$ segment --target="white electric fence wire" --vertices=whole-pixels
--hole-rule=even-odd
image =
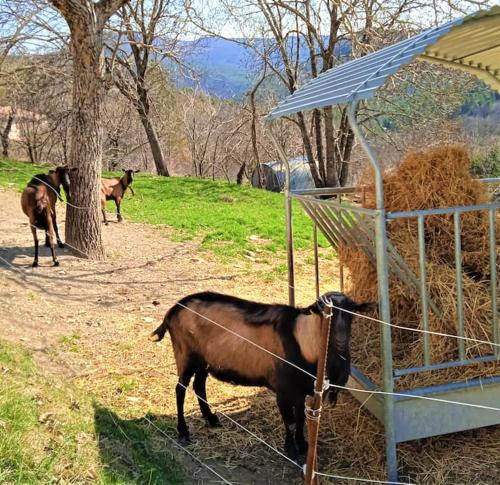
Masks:
[[[217,326],[249,343],[259,349],[278,359],[283,362],[288,364],[307,375],[315,379],[316,376],[297,365],[272,352],[251,340],[243,336],[221,324],[192,309],[185,305],[179,302],[175,304],[184,308]]]
[[[403,397],[413,399],[413,398],[425,400],[438,402],[448,404],[452,404],[467,407],[500,412],[500,408],[489,406],[469,403],[457,401],[449,400],[418,395],[409,393],[405,393],[389,392],[377,390],[370,390],[350,387],[333,384],[329,384],[329,387],[339,389],[355,392],[370,394],[377,394],[382,395]]]
[[[408,393],[399,393],[376,390],[368,390],[337,385],[329,383],[329,387],[355,392],[370,394],[390,395],[412,399],[420,399],[448,404],[452,404],[467,407],[480,409],[500,412],[500,408],[489,406],[469,403],[442,399]],[[254,346],[285,363],[293,367],[314,379],[317,377],[295,364],[263,347],[249,339],[196,311],[178,302],[176,304],[199,316]],[[16,267],[0,256],[0,259],[13,269],[21,273],[28,275],[25,271]],[[148,300],[142,303],[150,303]]]
[[[500,408],[476,404],[454,401],[411,394],[389,392],[374,390],[366,390],[332,384],[330,384],[329,387],[356,392],[361,392],[371,394],[377,394],[390,395],[411,398],[422,399],[439,402],[450,404],[453,404],[487,410],[498,411],[500,412]],[[317,377],[293,363],[268,350],[249,339],[240,335],[236,332],[192,309],[187,306],[177,302],[178,305],[186,309],[212,323],[234,335],[244,340],[267,353],[292,366],[315,379]]]
[[[70,248],[79,254],[87,256],[90,260],[91,256],[89,254],[77,248],[66,242],[64,242],[64,245]],[[36,226],[28,222],[28,225],[36,229],[39,229]],[[44,231],[46,232],[47,235],[48,233],[48,231]],[[40,229],[40,230],[44,230],[42,229]],[[62,249],[64,248],[59,248]]]
[[[237,426],[265,445],[273,451],[292,464],[301,469],[303,467],[281,452],[264,440],[229,416],[219,410],[218,413],[220,414]],[[175,440],[169,436],[158,427],[145,416],[144,419],[166,436],[172,443],[182,449],[194,459],[220,478],[226,483],[231,483],[223,477]],[[321,475],[326,477],[356,481],[385,484],[392,483],[395,485],[409,485],[405,482],[390,482],[341,476],[322,474]],[[259,346],[248,339],[231,331],[231,332],[263,350],[285,362],[290,364],[314,378],[314,376],[301,368],[269,351],[264,348]],[[24,271],[14,266],[2,257],[0,257],[3,261],[16,271],[24,273]],[[190,391],[200,400],[209,405],[208,401],[202,398],[192,390]],[[178,381],[178,385],[188,391],[188,387]],[[207,318],[206,319],[227,330],[227,328]],[[205,318],[204,316],[187,307],[180,305]]]
[[[263,439],[241,424],[232,418],[228,415],[220,411],[217,412],[223,416],[238,427],[246,432],[259,441],[264,444],[273,451],[292,464],[301,469],[302,469],[302,466],[274,447]],[[191,388],[191,392],[195,395],[195,397],[208,405],[210,405],[208,401],[200,396],[193,390]],[[189,390],[188,386],[185,385],[178,381],[177,384],[184,388],[185,390]]]
[[[224,417],[259,441],[286,460],[302,470],[303,467],[260,437],[244,426],[239,423],[228,415],[218,410],[217,412]],[[402,485],[412,485],[408,482],[392,482],[375,480],[364,478],[360,478],[321,474],[323,476],[327,477],[372,483]],[[185,385],[178,381],[177,384],[184,388],[186,390],[190,390],[195,397],[208,405],[210,405],[207,400],[198,395],[194,390],[190,389]],[[313,472],[317,475],[321,475],[317,472]]]
[[[30,180],[34,179],[42,183],[52,190],[56,194],[57,198],[66,204],[76,209],[83,210],[88,210],[92,207],[88,206],[77,206],[73,204],[68,201],[62,199],[60,195],[55,188],[43,180],[35,176],[30,175],[29,173],[18,168],[14,166],[3,160],[1,161],[10,168],[16,170],[20,173],[30,176]]]
[[[360,389],[332,384],[328,387],[355,392],[395,396],[410,398],[414,398],[487,410],[498,411],[500,412],[500,408],[488,406],[455,401],[410,394]],[[396,325],[365,315],[350,311],[334,305],[331,306],[338,310],[396,328],[416,332],[426,333],[445,337],[454,338],[495,346],[500,346],[494,343],[477,339],[436,332]],[[176,304],[186,309],[247,342],[272,356],[306,374],[315,379],[315,376],[299,366],[274,353],[245,337],[217,322],[178,302]],[[237,426],[245,431],[291,463],[300,468],[301,466],[251,431],[246,428],[229,416],[219,411],[220,414]],[[342,476],[315,472],[316,475],[331,478],[382,484],[393,483],[397,485],[407,485],[407,482],[391,482]],[[165,433],[146,417],[144,418],[171,441],[220,478],[226,483],[231,483]],[[19,272],[24,273],[26,272],[16,267],[2,257],[0,257],[7,265]],[[207,401],[199,396],[193,391],[196,397],[202,401],[208,404]],[[68,244],[67,245],[81,254],[86,254],[81,251]],[[188,387],[179,382],[178,384],[187,390]],[[46,184],[53,190],[54,190],[50,185]],[[37,179],[44,183],[44,180]],[[71,205],[68,201],[64,202]],[[80,207],[72,206],[79,209]]]
[[[232,485],[232,483],[225,478],[213,468],[204,462],[189,450],[185,447],[180,444],[177,440],[171,437],[165,432],[160,428],[146,416],[144,416],[144,420],[148,422],[152,426],[164,436],[175,446],[182,450],[200,464],[207,469],[216,476],[222,480],[226,484]]]
[[[489,345],[493,347],[500,347],[500,344],[489,341],[473,338],[432,331],[404,326],[391,323],[372,317],[347,310],[333,305],[332,307],[350,314],[380,323],[391,327],[413,332],[439,336],[449,338],[453,338],[465,341],[482,344]],[[11,168],[27,175],[29,175],[27,172],[23,171],[17,167],[11,165],[4,161],[4,163]],[[88,256],[88,254],[66,243],[65,244],[81,254]],[[68,202],[63,200],[64,203],[78,209],[89,209],[89,207],[77,207]],[[49,185],[44,181],[35,177],[31,177],[40,181],[53,190],[55,189]],[[295,286],[289,285],[289,287],[295,290]]]
[[[453,338],[476,343],[489,345],[493,347],[500,347],[500,345],[490,341],[482,340],[468,337],[449,334],[427,330],[403,326],[383,321],[373,317],[354,312],[332,305],[336,309],[353,315],[359,317],[363,318],[383,324],[391,327],[413,332],[422,333],[444,337]]]
[[[332,308],[345,312],[358,317],[367,319],[385,325],[395,328],[399,329],[413,332],[439,336],[449,338],[453,338],[470,342],[488,345],[494,347],[499,347],[500,349],[500,344],[495,343],[490,341],[467,337],[450,334],[428,330],[403,326],[391,323],[366,315],[350,311],[334,305],[332,303]],[[295,290],[296,288],[291,285],[287,285],[291,288]]]

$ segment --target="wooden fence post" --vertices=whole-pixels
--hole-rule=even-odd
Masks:
[[[317,464],[317,444],[319,432],[320,420],[325,380],[325,374],[332,315],[333,308],[330,302],[323,301],[325,308],[323,311],[323,323],[321,345],[317,366],[316,378],[314,392],[314,396],[306,396],[305,403],[305,410],[308,434],[308,451],[305,472],[305,485],[317,485],[318,481],[315,473]]]

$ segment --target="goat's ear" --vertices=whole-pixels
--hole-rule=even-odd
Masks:
[[[372,302],[369,302],[365,303],[357,304],[355,308],[355,311],[361,313],[367,313],[372,311],[376,309],[377,305],[377,304]]]
[[[122,172],[126,173],[126,170],[122,168]]]
[[[78,171],[78,167],[73,167],[69,169],[70,172],[74,172]]]
[[[51,174],[56,173],[56,170],[50,169],[48,173]]]
[[[138,173],[141,171],[139,170],[134,170],[134,173]]]

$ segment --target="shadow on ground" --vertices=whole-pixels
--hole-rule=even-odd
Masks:
[[[174,445],[154,427],[151,422],[168,435],[174,435],[174,423],[171,419],[148,415],[142,418],[128,420],[120,418],[117,414],[106,408],[94,404],[95,430],[99,448],[101,462],[103,466],[104,483],[165,484],[183,484],[192,482],[172,453]]]
[[[129,420],[123,419],[111,410],[94,404],[96,438],[98,442],[101,461],[105,470],[105,483],[162,484],[219,484],[223,481],[182,450],[177,443],[176,420],[170,416],[147,414],[143,417]],[[188,420],[194,433],[193,444],[187,447],[187,451],[202,458],[204,462],[232,483],[236,484],[263,485],[294,485],[302,482],[301,474],[296,468],[275,458],[270,460],[268,450],[257,442],[256,449],[248,450],[241,455],[242,466],[237,466],[233,463],[226,463],[225,458],[207,458],[206,455],[214,455],[210,451],[210,446],[203,445],[204,451],[201,455],[196,445],[205,438],[204,434],[209,432],[213,449],[218,448],[217,440],[223,440],[232,425],[223,421],[223,428],[206,428],[203,420],[190,416]],[[239,411],[230,415],[239,422],[248,417],[248,411]],[[249,454],[248,461],[242,457]]]

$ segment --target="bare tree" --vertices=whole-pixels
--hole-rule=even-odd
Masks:
[[[187,2],[187,9],[191,20],[203,31],[244,45],[272,74],[274,79],[291,95],[306,79],[314,78],[347,58],[358,57],[384,45],[401,39],[423,27],[415,11],[434,14],[430,17],[438,21],[459,9],[466,9],[478,3],[474,1],[460,1],[424,2],[412,0],[380,1],[281,0],[220,0],[211,2]],[[309,115],[301,113],[289,118],[298,128],[316,186],[332,186],[343,185],[347,182],[354,139],[350,129],[345,108],[326,108],[313,110]],[[216,26],[224,20],[224,25],[230,24],[236,33],[230,38]]]
[[[92,0],[50,0],[67,22],[70,30],[70,42],[73,67],[73,89],[70,164],[79,168],[76,177],[75,188],[72,192],[72,205],[68,206],[66,224],[66,239],[80,254],[93,259],[104,259],[104,249],[101,236],[101,227],[99,206],[102,153],[102,102],[104,90],[103,33],[105,25],[113,13],[124,4],[127,0],[100,0],[96,3]]]
[[[156,169],[159,175],[169,176],[169,172],[165,157],[152,114],[152,100],[150,94],[153,70],[161,69],[167,59],[171,62],[180,63],[179,52],[179,36],[183,31],[184,22],[180,14],[181,3],[177,0],[139,0],[131,4],[125,5],[119,12],[120,24],[113,27],[118,41],[114,47],[110,46],[110,54],[108,58],[108,65],[114,66],[113,73],[114,82],[122,94],[131,102],[138,113],[148,139]],[[121,42],[124,36],[126,42]]]
[[[10,107],[8,111],[6,124],[0,133],[1,142],[2,146],[2,156],[7,157],[9,156],[9,148],[10,140],[9,138],[15,116],[15,108]]]

